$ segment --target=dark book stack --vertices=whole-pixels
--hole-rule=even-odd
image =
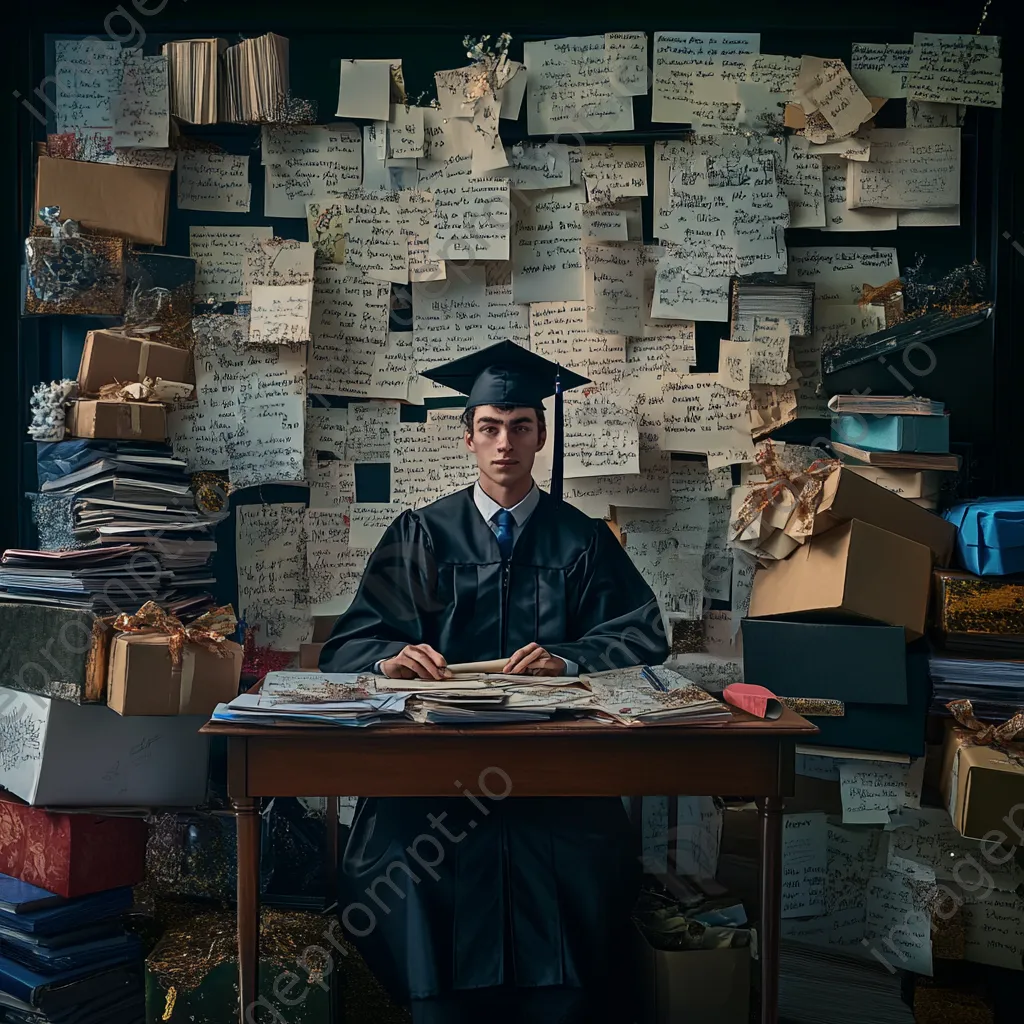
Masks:
[[[217,548],[212,530],[223,516],[198,509],[185,462],[174,457],[166,444],[79,439],[38,445],[38,493],[34,497],[39,551],[7,551],[0,574],[0,590],[8,600],[25,600],[85,608],[105,614],[136,610],[149,599],[178,614],[200,613],[212,603],[208,589],[216,582],[209,565]]]
[[[68,899],[5,875],[0,875],[0,1020],[30,1024],[143,1024],[145,1017],[143,958],[139,940],[126,932],[122,918],[133,904],[132,889],[125,887]]]

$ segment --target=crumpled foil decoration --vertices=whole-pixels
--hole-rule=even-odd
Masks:
[[[60,206],[40,208],[39,215],[45,226],[37,227],[26,241],[27,288],[25,298],[25,312],[31,314],[69,314],[118,315],[124,310],[124,239],[83,234],[78,222],[68,219],[60,221]]]
[[[124,328],[128,334],[147,337],[158,342],[180,348],[190,349],[193,341],[193,321],[196,260],[159,253],[132,251],[126,265],[127,293]]]
[[[231,605],[222,606],[201,615],[186,626],[175,616],[165,611],[155,601],[147,601],[135,615],[120,613],[114,621],[114,629],[123,633],[162,633],[168,635],[168,645],[172,666],[177,667],[181,665],[185,644],[190,643],[200,646],[218,656],[225,656],[228,652],[222,643],[237,630],[237,622]]]
[[[765,477],[766,483],[752,485],[738,511],[731,516],[729,537],[731,546],[740,548],[761,559],[773,560],[785,557],[810,536],[825,480],[840,468],[839,460],[827,458],[820,448],[792,445],[777,445],[768,439],[758,448],[755,457]]]
[[[48,383],[42,382],[34,387],[30,400],[31,421],[28,428],[28,434],[33,440],[43,442],[63,441],[66,431],[66,405],[77,397],[78,385],[77,380],[63,379]]]
[[[33,522],[36,528],[38,549],[45,551],[59,551],[80,549],[89,545],[74,533],[73,511],[75,498],[75,494],[29,493],[28,497],[31,505]]]
[[[168,381],[158,377],[154,378],[148,376],[141,382],[133,382],[129,383],[113,382],[101,386],[98,392],[98,398],[104,401],[121,401],[150,402],[156,404],[168,404],[192,398],[195,388],[193,384],[182,382]]]
[[[963,699],[948,702],[946,706],[961,727],[968,732],[971,743],[982,745],[990,745],[1006,752],[1006,745],[1014,741],[1019,734],[1024,733],[1024,711],[1020,711],[1008,720],[998,725],[986,724],[976,718],[971,700]]]
[[[908,317],[935,309],[940,309],[954,316],[966,314],[986,305],[987,272],[984,266],[976,260],[937,276],[927,273],[924,269],[925,257],[920,255],[915,263],[906,269],[903,275],[904,306]]]

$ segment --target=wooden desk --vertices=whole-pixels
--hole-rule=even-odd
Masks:
[[[457,796],[455,781],[476,780],[485,769],[498,765],[512,781],[512,796],[714,795],[757,798],[761,816],[761,931],[762,1024],[776,1024],[778,995],[782,798],[792,793],[795,743],[819,730],[787,708],[779,720],[768,722],[736,711],[732,722],[721,725],[677,725],[614,727],[588,721],[457,727],[394,723],[360,729],[340,727],[257,727],[210,722],[201,731],[228,738],[228,792],[237,815],[240,1024],[246,1024],[246,1009],[257,1000],[260,832],[257,802],[262,797],[327,796]]]

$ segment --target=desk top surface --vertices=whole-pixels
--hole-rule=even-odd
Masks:
[[[422,740],[428,738],[444,739],[481,737],[500,738],[520,736],[526,738],[620,737],[657,734],[659,738],[718,737],[732,739],[766,740],[787,737],[808,737],[820,731],[815,725],[788,708],[774,721],[760,719],[732,707],[732,721],[716,724],[667,723],[654,725],[616,726],[586,719],[507,724],[483,723],[460,726],[423,724],[406,721],[386,722],[364,727],[300,724],[257,726],[210,721],[200,730],[205,734],[233,737],[283,739],[290,738],[309,740],[343,736],[346,743],[359,742],[367,738],[386,736],[390,739],[406,737]]]

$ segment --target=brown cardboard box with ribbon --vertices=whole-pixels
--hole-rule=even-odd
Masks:
[[[113,383],[143,382],[147,377],[185,383],[194,383],[195,379],[192,355],[189,351],[144,338],[133,337],[107,330],[95,330],[87,334],[78,374],[79,394],[84,396],[97,395],[103,386]]]
[[[948,730],[944,747],[942,779],[942,795],[954,826],[961,835],[973,839],[993,839],[992,833],[1001,833],[1016,844],[1018,834],[1009,823],[1013,821],[1018,831],[1024,822],[1024,744],[1012,742],[1017,736],[1024,733],[1024,711],[1001,725],[985,724],[976,720],[970,700],[959,700],[946,704],[959,725]]]
[[[230,608],[225,607],[208,613],[187,626],[149,601],[136,615],[120,615],[114,625],[121,630],[112,640],[108,680],[108,707],[124,716],[167,715],[210,715],[218,703],[227,702],[237,696],[243,656],[242,648],[224,635],[234,629],[235,620]]]
[[[66,420],[69,436],[86,438],[165,441],[167,436],[167,424],[166,409],[163,405],[146,402],[122,401],[78,400],[69,405]]]

